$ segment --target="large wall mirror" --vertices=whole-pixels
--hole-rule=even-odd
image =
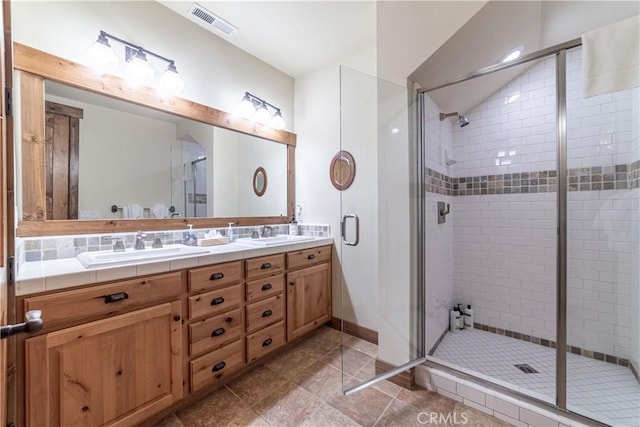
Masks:
[[[69,71],[61,67],[60,59],[16,43],[15,58],[20,99],[22,145],[18,151],[22,196],[18,202],[21,220],[17,235],[42,235],[66,232],[109,232],[143,229],[178,228],[187,222],[199,226],[217,226],[232,222],[246,224],[287,222],[292,213],[293,199],[293,166],[295,134],[266,128],[254,129],[251,123],[214,109],[177,98],[170,105],[161,100],[142,97],[120,84],[110,89],[105,80],[119,80],[114,75],[96,79],[74,63]],[[259,198],[254,191],[254,172],[258,166],[269,172],[269,188]],[[32,62],[34,55],[45,60]]]

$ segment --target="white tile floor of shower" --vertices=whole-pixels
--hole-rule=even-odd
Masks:
[[[482,374],[501,385],[516,389],[545,401],[555,402],[555,349],[492,333],[475,329],[451,333],[447,333],[432,356],[440,361],[445,361],[447,365],[463,367],[464,370]],[[628,368],[568,353],[567,358],[567,384],[568,407],[573,411],[613,426],[640,426],[640,385]],[[527,364],[539,372],[527,374],[515,367],[516,364]]]

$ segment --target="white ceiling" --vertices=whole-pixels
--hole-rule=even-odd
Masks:
[[[432,87],[498,62],[511,49],[520,45],[524,46],[524,53],[529,53],[580,37],[585,32],[626,18],[640,13],[640,2],[633,1],[491,1],[472,18],[419,67],[409,78],[424,88]],[[429,93],[443,112],[467,112],[534,63],[530,63]]]
[[[375,3],[370,1],[203,1],[197,0],[198,4],[239,28],[231,37],[219,36],[223,39],[293,77],[300,77],[313,70],[338,62],[347,55],[374,44],[376,35],[375,30],[376,26]],[[177,1],[157,0],[163,5],[188,19],[190,9],[194,2],[185,0]]]
[[[288,1],[208,1],[197,1],[202,6],[240,29],[233,36],[221,38],[295,78],[317,69],[335,63],[361,49],[376,45],[376,22],[385,18],[377,15],[376,3],[372,1],[314,1],[310,0]],[[488,3],[408,77],[423,87],[432,86],[498,62],[507,51],[519,45],[528,53],[576,38],[587,31],[640,13],[640,1],[499,1],[495,0]],[[521,73],[528,65],[524,65],[433,93],[433,98],[444,112],[458,111],[463,114]],[[156,0],[192,22],[188,17],[193,0]],[[405,44],[400,44],[397,49],[411,49]]]

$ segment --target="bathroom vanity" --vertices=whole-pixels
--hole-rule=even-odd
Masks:
[[[18,338],[18,378],[25,378],[18,388],[25,410],[20,425],[35,426],[100,425],[136,425],[155,415],[199,397],[242,373],[244,368],[329,321],[331,317],[331,247],[327,238],[310,242],[282,245],[266,249],[249,249],[234,253],[234,261],[200,265],[208,256],[192,257],[194,267],[47,292],[20,296],[17,301],[18,315],[34,309],[42,310],[44,327],[38,335]]]

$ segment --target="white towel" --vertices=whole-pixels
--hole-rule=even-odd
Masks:
[[[143,218],[144,216],[144,208],[138,204],[134,203],[133,203],[129,205],[130,217],[134,219]]]
[[[122,218],[127,219],[131,218],[130,211],[128,206],[123,206],[122,209]]]
[[[154,217],[157,218],[167,218],[168,216],[168,208],[163,204],[157,204],[153,206],[152,211]]]
[[[583,52],[583,63],[584,79],[583,96],[588,97],[633,88],[640,85],[640,15],[582,34]]]

